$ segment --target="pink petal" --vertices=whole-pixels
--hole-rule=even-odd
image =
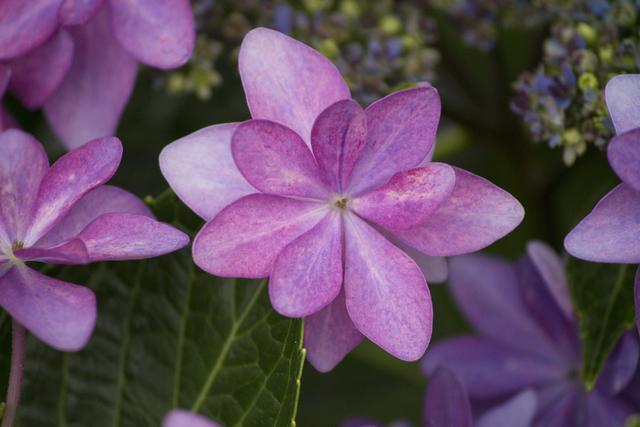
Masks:
[[[59,10],[59,16],[61,24],[68,26],[79,25],[83,25],[98,13],[106,0],[64,0],[64,1]]]
[[[18,250],[13,253],[16,257],[24,261],[36,261],[55,264],[86,264],[90,262],[89,254],[86,247],[82,241],[78,239],[74,239],[60,245],[47,248],[32,247]]]
[[[88,192],[78,201],[57,225],[52,228],[49,232],[36,242],[35,246],[42,248],[47,248],[58,245],[75,237],[89,224],[103,214],[112,213],[125,213],[143,215],[153,219],[153,215],[147,206],[135,195],[119,188],[106,185],[102,185]]]
[[[219,427],[217,424],[200,415],[185,410],[175,409],[167,414],[162,423],[162,427]]]
[[[315,313],[333,301],[342,288],[343,270],[342,260],[343,254],[343,236],[341,215],[336,212],[328,215],[312,229],[287,245],[279,254],[274,264],[269,283],[269,294],[273,307],[280,313],[289,317],[303,317]]]
[[[460,169],[454,168],[456,175],[455,187],[450,197],[431,215],[426,223],[408,230],[394,230],[394,234],[409,245],[431,256],[450,256],[473,252],[480,250],[511,232],[523,219],[524,211],[519,202],[508,193],[482,178]]]
[[[310,147],[311,129],[318,115],[329,106],[338,101],[351,98],[349,90],[337,69],[329,60],[313,49],[281,33],[264,28],[256,28],[245,35],[239,54],[239,69],[250,112],[254,119],[265,119],[278,122],[297,132]]]
[[[179,198],[200,216],[206,220],[211,220],[226,206],[242,197],[257,191],[248,183],[237,168],[231,153],[231,138],[238,124],[223,124],[208,127],[180,139],[170,144],[163,149],[160,155],[160,168],[165,178]]]
[[[472,415],[470,402],[466,391],[463,385],[449,369],[440,367],[433,374],[429,379],[424,411],[425,427],[472,427]]]
[[[94,293],[88,288],[50,278],[21,265],[13,268],[0,279],[0,303],[9,313],[32,333],[47,344],[61,351],[77,351],[86,345],[94,329],[96,320],[96,302]]]
[[[619,177],[627,184],[637,190],[640,190],[640,114],[638,124],[639,129],[635,129],[619,135],[613,138],[608,145],[608,158],[611,166]],[[640,96],[637,102],[640,106]]]
[[[620,184],[601,199],[590,214],[585,217],[566,237],[564,243],[565,249],[573,256],[590,261],[599,262],[632,263],[640,262],[640,212],[640,194],[625,184]]]
[[[0,63],[0,98],[3,97],[6,90],[9,84],[12,74],[12,70],[10,66]]]
[[[534,240],[527,244],[527,254],[543,279],[543,281],[555,302],[561,309],[567,319],[573,319],[573,307],[569,293],[569,286],[565,271],[565,266],[563,260],[553,249],[543,242]]]
[[[57,91],[45,102],[44,111],[51,126],[67,148],[75,148],[95,138],[114,134],[121,114],[131,94],[137,71],[136,61],[125,51],[120,46],[111,33],[108,12],[107,8],[85,25],[76,27],[71,30],[75,46],[72,65]]]
[[[47,155],[40,143],[27,133],[16,129],[11,129],[0,133],[0,201],[0,223],[4,224],[4,235],[12,242],[16,240],[22,241],[32,218],[39,186],[49,167]]]
[[[372,104],[366,109],[367,123],[367,141],[360,157],[354,168],[350,188],[352,195],[384,184],[396,173],[418,166],[427,155],[433,145],[440,116],[440,99],[437,91],[431,86],[413,88],[396,92]]]
[[[71,65],[73,53],[73,42],[71,37],[65,30],[60,30],[48,41],[30,52],[15,59],[12,63],[12,76],[10,89],[21,101],[28,108],[33,109],[41,107],[60,85]]]
[[[40,0],[36,1],[14,0],[3,0],[0,4],[0,60],[6,60],[25,53],[38,46],[49,38],[58,27],[57,12],[62,0]]]
[[[191,55],[195,44],[195,36],[194,19],[189,0],[120,0],[110,2],[112,12],[112,25],[117,39],[132,55],[145,64],[155,67],[165,69],[176,68],[187,62]]]
[[[454,170],[450,166],[440,163],[433,163],[425,167],[413,169],[394,175],[386,185],[363,195],[351,201],[350,206],[357,214],[388,229],[408,229],[419,225],[427,221],[429,217],[444,201],[448,199],[454,188],[456,177]]]
[[[325,182],[329,183],[333,190],[341,194],[347,187],[353,168],[366,142],[366,115],[360,106],[353,100],[343,100],[331,105],[320,114],[314,123],[311,134],[311,143],[315,157]]]
[[[307,358],[314,368],[321,372],[329,372],[350,352],[361,343],[364,337],[355,327],[348,314],[345,304],[344,292],[340,292],[334,301],[321,310],[305,318],[304,333],[304,345],[307,350]]]
[[[9,129],[18,127],[16,122],[10,114],[2,104],[0,99],[0,132]]]
[[[31,246],[56,225],[87,192],[109,180],[116,171],[122,156],[122,145],[117,138],[104,138],[92,141],[60,158],[50,169],[42,180],[36,201],[35,207],[34,220],[25,238],[25,246]]]
[[[474,427],[531,427],[535,417],[538,407],[537,402],[538,400],[535,392],[531,390],[525,390],[514,397],[483,414]]]
[[[448,277],[448,267],[446,258],[442,257],[432,257],[425,255],[418,251],[407,246],[403,247],[396,244],[397,246],[413,259],[421,270],[426,279],[429,284],[442,283],[446,281]]]
[[[432,311],[431,300],[424,276],[413,260],[364,222],[354,215],[345,216],[345,266],[344,281],[347,309],[352,320],[359,331],[372,341],[394,356],[402,360],[412,361],[420,358],[424,353],[430,340],[432,328]]]
[[[320,173],[310,150],[296,133],[286,127],[274,122],[263,120],[250,120],[239,125],[232,138],[231,147],[233,157],[238,168],[249,183],[262,192],[270,194],[326,199],[329,195],[321,178]]]
[[[196,264],[204,270],[212,274],[225,277],[244,277],[253,278],[270,276],[275,258],[286,245],[315,226],[328,212],[328,206],[319,203],[302,201],[264,194],[255,194],[241,198],[224,209],[197,234],[193,246],[193,257]]]
[[[627,74],[613,77],[607,84],[605,90],[605,95],[606,103],[617,133],[620,134],[632,129],[640,127],[640,74]]]

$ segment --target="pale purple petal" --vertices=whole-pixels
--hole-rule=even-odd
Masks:
[[[105,0],[64,0],[59,10],[59,18],[62,25],[70,26],[75,25],[81,25],[87,22],[98,13],[105,2]]]
[[[591,213],[586,216],[566,237],[564,243],[565,248],[571,255],[585,260],[597,262],[634,263],[640,263],[640,214],[640,193],[625,184],[620,184],[600,200]]]
[[[174,409],[165,417],[162,423],[162,427],[219,427],[219,425],[208,419],[200,415],[184,410],[178,409]]]
[[[609,162],[611,166],[622,181],[637,190],[640,190],[640,128],[618,135],[611,140],[607,150]],[[637,105],[640,106],[640,96],[637,101]],[[640,121],[637,126],[640,127]]]
[[[367,121],[365,111],[354,100],[344,100],[335,103],[323,111],[316,120],[313,126],[311,136],[311,143],[316,160],[325,180],[334,191],[341,193],[347,187],[354,166],[366,142]]]
[[[165,178],[179,198],[201,217],[208,221],[212,219],[226,206],[242,197],[256,192],[237,169],[231,153],[231,138],[238,125],[234,124],[223,124],[208,127],[180,139],[170,144],[163,149],[160,155],[160,168]]]
[[[4,233],[9,240],[17,240],[22,241],[32,218],[39,186],[49,167],[47,155],[41,144],[30,135],[17,129],[11,129],[0,133],[0,201],[0,223],[4,224]]]
[[[356,328],[350,318],[345,305],[344,292],[340,292],[333,302],[321,310],[305,318],[304,333],[304,345],[307,350],[307,359],[315,369],[321,372],[329,372],[350,352],[361,343],[364,337]]]
[[[424,427],[472,427],[472,415],[471,408],[468,396],[464,386],[449,369],[442,367],[438,367],[430,377],[428,383],[424,414]]]
[[[442,283],[446,281],[448,277],[448,267],[446,258],[442,257],[430,257],[414,249],[407,246],[402,247],[395,242],[392,242],[413,259],[420,268],[429,284]]]
[[[86,247],[82,241],[78,239],[74,239],[57,246],[46,248],[42,248],[32,247],[18,250],[13,253],[16,257],[24,261],[37,261],[46,263],[61,264],[86,264],[90,262],[89,254]]]
[[[525,390],[509,400],[483,414],[481,418],[475,423],[475,427],[531,427],[537,410],[537,398],[535,392],[529,390]]]
[[[565,271],[565,265],[562,259],[553,249],[543,242],[534,240],[528,243],[526,248],[528,256],[540,275],[544,279],[544,283],[548,289],[556,303],[568,319],[574,319],[573,308],[569,292],[569,286]]]
[[[431,214],[450,196],[455,184],[456,175],[453,168],[445,164],[439,163],[432,163],[425,167],[413,169],[394,175],[387,184],[352,200],[349,204],[351,209],[362,217],[391,230],[404,230],[415,227],[426,222]]]
[[[608,358],[600,373],[597,382],[597,388],[611,395],[615,395],[624,389],[631,381],[636,371],[640,354],[640,348],[636,331],[628,332],[624,334]]]
[[[453,256],[477,251],[484,248],[512,231],[523,219],[524,209],[514,197],[485,179],[455,167],[456,177],[455,187],[450,197],[432,214],[427,222],[417,227],[408,230],[394,231],[394,234],[406,243],[428,255],[435,256]]]
[[[94,140],[67,154],[54,163],[42,180],[35,204],[34,222],[30,226],[25,239],[26,246],[31,246],[56,225],[87,192],[109,180],[118,168],[122,155],[122,145],[118,139],[112,137]]]
[[[63,0],[40,0],[36,1],[14,0],[2,0],[0,4],[0,60],[6,60],[25,53],[46,41],[56,29],[58,24],[58,8]]]
[[[547,427],[586,427],[584,422],[582,425],[576,423],[576,415],[578,415],[579,402],[578,401],[579,397],[575,391],[574,392],[575,387],[572,387],[565,393],[558,396],[556,400],[552,401],[550,406],[543,411],[542,410],[537,420],[538,424]],[[582,416],[587,415],[583,413]]]
[[[302,201],[264,194],[253,194],[240,199],[224,209],[197,234],[193,246],[193,257],[196,264],[204,270],[212,274],[225,277],[242,277],[255,278],[269,276],[277,256],[286,245],[315,226],[330,211],[327,206],[319,203]]]
[[[486,399],[499,398],[507,394],[519,391],[525,388],[539,386],[562,378],[567,374],[568,370],[528,353],[514,350],[494,340],[472,336],[466,336],[450,339],[434,344],[429,350],[423,361],[423,369],[429,376],[440,366],[446,367],[453,371],[465,386],[471,398]]]
[[[328,215],[312,229],[287,245],[280,253],[276,259],[270,276],[269,287],[269,293],[272,304],[275,310],[288,317],[304,317],[315,313],[332,302],[341,290],[343,278],[343,241],[342,220],[340,214],[335,212]]]
[[[234,160],[238,168],[245,178],[252,186],[265,193],[289,196],[299,196],[313,198],[326,199],[329,195],[309,147],[304,142],[294,131],[280,124],[264,120],[250,120],[239,125],[232,138],[231,147]]]
[[[410,361],[416,360],[423,355],[431,338],[432,326],[432,308],[430,295],[422,272],[411,258],[392,244],[376,231],[353,214],[345,216],[345,267],[344,280],[346,304],[349,315],[360,332],[376,344],[399,359]]]
[[[306,45],[278,32],[264,28],[257,28],[246,34],[241,46],[239,56],[239,69],[250,112],[254,119],[265,119],[278,122],[297,132],[310,147],[311,129],[318,115],[329,106],[338,101],[351,98],[349,90],[336,67],[326,58],[316,51]]]
[[[11,63],[12,71],[12,76],[10,84],[10,91],[28,108],[33,109],[41,107],[44,103],[57,89],[71,66],[74,48],[72,39],[67,31],[60,30],[44,44],[24,55],[17,58]]]
[[[606,103],[617,133],[619,134],[635,128],[640,127],[640,74],[627,74],[613,77],[607,84],[605,90],[605,95]]]
[[[72,65],[57,91],[45,102],[44,111],[51,126],[67,148],[75,148],[95,138],[114,134],[121,114],[132,90],[137,72],[137,62],[125,51],[120,46],[111,33],[107,7],[102,12],[85,25],[71,28],[75,48]]]
[[[396,92],[372,104],[366,109],[367,123],[367,140],[360,157],[354,168],[351,182],[349,188],[354,195],[384,184],[395,174],[417,166],[421,163],[433,146],[440,116],[440,99],[437,90],[429,85]]]
[[[637,411],[632,408],[620,399],[608,396],[602,393],[592,392],[593,393],[583,394],[575,424],[575,426],[596,427],[619,427],[623,426],[627,418]]]
[[[94,293],[88,288],[50,278],[28,268],[24,264],[13,268],[0,279],[0,305],[8,311],[10,315],[27,328],[30,332],[49,345],[59,350],[66,351],[77,351],[86,345],[93,331],[96,320],[96,302]]]
[[[107,185],[102,185],[86,193],[71,209],[58,224],[54,227],[34,245],[40,248],[46,248],[58,245],[77,236],[85,227],[101,215],[109,213],[127,213],[147,216],[153,218],[153,215],[143,201],[133,194],[119,188]]]

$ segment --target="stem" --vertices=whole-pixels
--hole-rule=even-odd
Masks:
[[[14,427],[20,399],[23,376],[25,349],[25,328],[19,322],[14,319],[13,324],[11,367],[10,373],[9,384],[7,394],[5,411],[2,420],[1,427]]]

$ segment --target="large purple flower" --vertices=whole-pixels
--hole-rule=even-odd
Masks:
[[[4,92],[3,75],[10,91],[27,107],[33,109],[42,107],[51,126],[70,150],[91,139],[114,134],[120,116],[132,90],[137,70],[137,60],[157,68],[174,68],[186,62],[191,55],[195,36],[193,17],[188,0],[1,0],[0,5],[0,97]],[[0,130],[11,126],[0,108]]]
[[[512,230],[522,219],[523,209],[512,196],[483,179],[468,172],[439,163],[430,163],[430,156],[441,111],[437,90],[427,85],[397,92],[363,109],[351,97],[346,85],[333,64],[313,49],[273,30],[259,29],[249,32],[242,43],[239,59],[240,73],[253,120],[238,124],[214,125],[166,146],[160,157],[161,170],[180,198],[208,222],[194,240],[193,259],[204,270],[220,276],[257,278],[270,276],[269,293],[275,309],[288,317],[306,317],[305,340],[310,362],[323,372],[332,368],[365,336],[401,360],[416,360],[424,353],[431,336],[432,313],[430,297],[423,272],[407,252],[433,267],[433,258],[480,250]],[[442,269],[442,259],[435,264]]]
[[[82,348],[87,342],[94,328],[96,317],[96,303],[94,294],[90,289],[48,277],[28,267],[26,262],[43,262],[55,264],[85,264],[97,261],[136,259],[158,256],[178,249],[188,244],[188,236],[172,227],[156,221],[146,206],[135,196],[119,188],[103,185],[116,171],[122,155],[121,142],[115,138],[105,138],[92,141],[62,157],[50,167],[45,151],[35,139],[20,130],[12,129],[0,133],[0,305],[16,320],[44,342],[58,350],[73,351]]]
[[[623,395],[633,377],[638,361],[639,350],[637,337],[632,334],[625,335],[606,364],[594,389],[590,392],[586,391],[579,376],[581,361],[577,325],[572,312],[563,262],[550,248],[538,241],[528,244],[527,256],[521,257],[515,265],[501,259],[486,255],[467,255],[451,259],[450,287],[455,300],[478,334],[449,339],[434,345],[426,355],[423,367],[429,375],[443,365],[452,370],[464,384],[474,404],[480,405],[499,399],[507,398],[525,389],[533,389],[537,393],[538,403],[535,426],[554,427],[621,427],[633,408]]]

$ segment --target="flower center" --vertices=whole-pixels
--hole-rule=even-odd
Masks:
[[[334,206],[341,210],[346,210],[347,208],[348,201],[347,198],[341,197],[334,201]]]
[[[14,251],[19,250],[24,248],[24,242],[16,240],[16,241],[13,242],[11,250]]]

